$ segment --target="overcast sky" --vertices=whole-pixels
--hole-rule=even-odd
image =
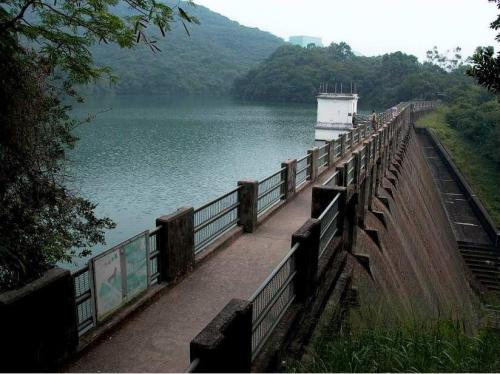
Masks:
[[[443,52],[458,46],[462,46],[464,56],[470,56],[478,45],[498,45],[494,40],[495,32],[488,27],[498,13],[495,4],[484,0],[304,0],[195,0],[196,3],[203,5],[246,26],[255,27],[272,33],[287,40],[290,35],[305,35],[322,37],[325,46],[333,42],[346,41],[356,51],[368,56],[400,50],[424,59],[426,51],[435,45]]]

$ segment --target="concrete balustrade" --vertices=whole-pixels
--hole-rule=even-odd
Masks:
[[[245,180],[237,182],[240,188],[238,197],[240,205],[239,206],[239,220],[240,224],[245,232],[250,233],[254,232],[257,226],[257,212],[258,190],[258,181],[254,180]]]
[[[329,142],[329,152],[328,167],[330,168],[335,162],[337,158],[336,155],[336,145],[338,144],[338,140],[333,140]]]
[[[190,360],[196,363],[191,366],[191,372],[209,373],[212,372],[250,372],[251,368],[252,346],[252,307],[251,303],[245,300],[232,299],[217,315],[190,343]]]
[[[315,147],[307,151],[307,154],[310,155],[310,170],[311,170],[309,179],[312,181],[316,181],[317,177],[318,177],[319,165],[318,157],[319,155],[319,147]]]
[[[343,157],[345,155],[347,143],[346,142],[347,134],[343,134],[340,136],[341,146],[341,153],[340,157]]]
[[[161,227],[158,236],[159,263],[160,281],[172,282],[181,278],[193,268],[195,259],[194,250],[194,209],[191,207],[184,207],[169,215],[163,216],[156,220],[156,226]]]
[[[296,265],[295,288],[296,302],[304,302],[314,295],[318,271],[318,263],[321,225],[320,221],[316,219],[308,219],[292,236],[292,247],[299,242],[299,247],[296,253],[295,261]]]
[[[288,160],[282,163],[280,167],[285,168],[285,176],[284,178],[285,182],[284,195],[284,199],[289,199],[295,194],[296,190],[296,178],[297,164],[297,160]]]

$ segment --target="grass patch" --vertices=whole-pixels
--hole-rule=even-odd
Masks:
[[[500,371],[500,332],[489,329],[483,330],[473,337],[464,334],[460,323],[443,321],[436,322],[408,323],[387,327],[367,326],[352,333],[347,333],[343,335],[325,335],[318,343],[313,353],[302,362],[294,365],[290,370],[305,372],[496,372]]]
[[[497,226],[500,226],[500,194],[498,194],[498,189],[500,185],[500,173],[495,163],[479,155],[473,144],[465,140],[458,131],[447,124],[445,118],[446,114],[450,109],[446,107],[441,107],[433,112],[417,121],[417,126],[431,128],[439,138],[446,148],[455,163],[485,207]]]

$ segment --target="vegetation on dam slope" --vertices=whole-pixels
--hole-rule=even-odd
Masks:
[[[498,372],[500,368],[500,358],[497,353],[500,346],[500,332],[486,328],[473,336],[466,335],[459,322],[438,320],[430,322],[404,322],[394,326],[385,326],[378,321],[365,323],[364,327],[352,330],[342,334],[332,334],[325,331],[323,335],[314,348],[314,352],[303,361],[295,366],[294,370],[304,372]]]
[[[486,156],[480,149],[485,146],[481,142],[468,138],[465,132],[451,126],[447,120],[450,117],[451,107],[442,107],[418,121],[417,125],[433,129],[440,140],[444,144],[453,160],[498,226],[500,226],[500,197],[498,193],[498,187],[500,184],[500,179],[499,164],[491,158]],[[494,149],[492,144],[491,152],[499,152],[499,148]],[[500,121],[496,130],[500,131]],[[494,136],[493,133],[488,136]]]

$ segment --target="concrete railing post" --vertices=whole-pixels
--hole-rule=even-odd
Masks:
[[[77,328],[77,315],[76,311],[74,281],[70,271],[56,267],[47,271],[39,278],[18,289],[0,292],[0,350],[1,354],[0,367],[2,372],[55,372],[59,370],[61,363],[76,352],[79,340]]]
[[[336,147],[338,140],[333,140],[329,142],[329,155],[328,166],[330,169],[333,165],[336,159]]]
[[[289,160],[282,162],[281,167],[285,169],[284,174],[285,172],[284,199],[288,199],[294,195],[296,191],[296,178],[297,160]]]
[[[190,343],[190,358],[191,362],[199,360],[198,364],[192,372],[208,373],[213,372],[250,372],[251,368],[252,350],[252,304],[245,300],[232,299],[223,309]]]
[[[316,219],[310,219],[292,235],[292,247],[299,242],[299,247],[295,255],[296,272],[295,281],[295,286],[296,300],[299,302],[306,302],[315,292],[317,284],[318,264],[321,226],[321,222]]]
[[[340,172],[341,178],[341,185],[345,187],[347,187],[348,183],[349,164],[347,161],[341,168],[341,174]]]
[[[343,157],[345,155],[347,143],[346,145],[346,139],[347,135],[346,134],[342,134],[340,137],[341,147],[341,153],[340,157]]]
[[[351,151],[351,153],[354,145],[354,130],[350,130],[349,133],[350,131],[350,139],[349,143]]]
[[[238,181],[238,186],[240,187],[238,196],[239,202],[239,218],[240,224],[245,232],[250,233],[254,232],[256,228],[257,224],[257,218],[258,188],[258,181],[254,180],[245,180],[243,181]]]
[[[361,155],[359,151],[355,151],[357,152],[353,152],[354,160],[354,180],[353,182],[356,186],[356,190],[358,189],[360,181],[361,161]]]
[[[156,221],[156,225],[161,227],[158,236],[159,264],[160,280],[169,282],[174,281],[186,274],[193,268],[195,260],[194,249],[194,209],[191,207],[182,207],[172,214],[160,217]]]
[[[315,181],[317,179],[318,175],[319,164],[318,160],[319,152],[319,147],[315,147],[307,151],[308,155],[310,155],[310,179],[311,181]]]

